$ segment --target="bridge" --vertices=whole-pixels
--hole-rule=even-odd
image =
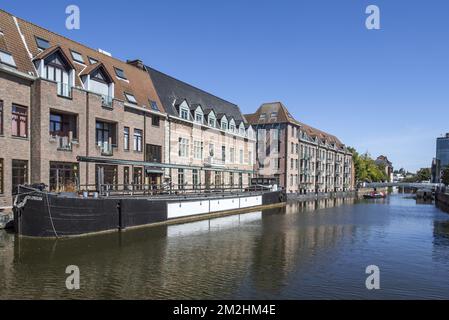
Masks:
[[[436,190],[437,188],[441,188],[445,185],[444,184],[434,183],[409,183],[397,182],[393,182],[391,183],[366,183],[364,186],[367,188],[380,188],[397,187],[407,189],[415,189]]]

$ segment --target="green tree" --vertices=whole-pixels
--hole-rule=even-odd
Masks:
[[[423,181],[427,181],[431,180],[431,168],[423,168],[418,171],[416,175],[418,183],[419,182]]]
[[[388,179],[387,175],[383,166],[378,166],[368,153],[360,155],[354,148],[347,148],[353,155],[353,161],[356,175],[355,176],[357,182],[378,182],[387,181]]]

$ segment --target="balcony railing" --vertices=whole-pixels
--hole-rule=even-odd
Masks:
[[[113,156],[113,148],[112,144],[108,143],[103,143],[99,142],[97,145],[100,150],[102,156]]]
[[[72,86],[66,83],[57,82],[57,94],[60,96],[64,97],[71,98],[72,94]]]
[[[63,136],[51,135],[50,138],[50,142],[56,142],[58,152],[59,151],[72,151],[72,139],[68,136]]]
[[[102,106],[105,107],[112,108],[113,102],[113,97],[105,95],[101,95],[102,102]]]
[[[213,166],[224,167],[225,165],[225,160],[221,159],[218,159],[214,157],[208,157],[204,160],[204,164],[208,166]]]

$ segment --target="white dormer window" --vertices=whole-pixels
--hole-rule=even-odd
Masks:
[[[245,128],[243,124],[241,124],[239,130],[240,135],[244,136],[245,134]]]
[[[182,119],[189,120],[189,110],[186,108],[181,108],[180,111],[180,116]]]
[[[16,67],[16,64],[12,55],[9,53],[2,51],[0,51],[0,62],[7,65],[14,67]]]
[[[195,115],[195,120],[197,123],[201,123],[202,125],[203,121],[203,114],[199,112],[196,112]]]
[[[234,133],[235,131],[235,126],[231,124],[229,128],[230,131]]]
[[[228,125],[227,121],[223,120],[221,122],[221,129],[225,131],[229,130],[228,129]]]

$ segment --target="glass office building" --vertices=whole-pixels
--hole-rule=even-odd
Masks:
[[[437,150],[436,157],[440,162],[441,169],[442,168],[449,166],[449,133],[447,133],[445,137],[439,138],[437,140]]]

